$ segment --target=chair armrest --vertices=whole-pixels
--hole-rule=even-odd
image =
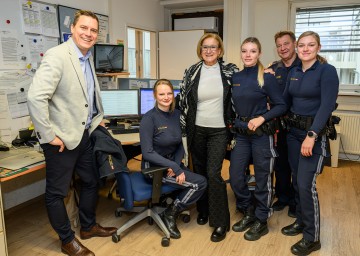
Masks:
[[[164,170],[165,171],[167,171],[168,167],[149,167],[151,168],[142,169],[141,171],[143,174],[148,176],[148,175],[152,176],[153,181],[152,192],[152,203],[159,203],[161,194],[162,180]]]
[[[152,175],[150,174],[155,175],[157,173],[161,173],[161,174],[169,168],[167,167],[148,167],[150,168],[142,169],[141,172],[145,175]]]

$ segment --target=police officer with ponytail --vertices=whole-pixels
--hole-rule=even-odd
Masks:
[[[234,74],[232,84],[232,96],[233,106],[237,116],[235,120],[233,129],[235,132],[236,144],[231,153],[230,170],[230,183],[237,199],[237,205],[241,211],[245,212],[244,217],[238,222],[233,225],[232,229],[236,232],[242,232],[249,229],[244,235],[245,239],[252,241],[257,240],[262,236],[268,233],[267,220],[272,215],[271,205],[272,193],[271,174],[273,170],[274,161],[277,153],[274,147],[274,141],[273,136],[276,130],[274,118],[282,115],[286,110],[286,105],[282,96],[282,92],[277,83],[276,79],[273,74],[268,73],[264,73],[264,68],[259,59],[261,54],[261,45],[257,38],[251,37],[245,39],[241,46],[241,57],[244,64],[244,70]],[[254,166],[256,185],[254,194],[256,202],[256,207],[254,209],[253,200],[247,185],[245,171],[248,166],[252,156]],[[273,106],[269,111],[267,108],[267,104],[269,98]]]
[[[322,172],[324,164],[324,158],[329,156],[327,144],[328,140],[326,136],[326,124],[335,108],[339,85],[339,80],[335,67],[327,63],[325,59],[317,54],[321,47],[319,34],[310,30],[301,34],[298,39],[297,45],[298,55],[301,61],[300,65],[291,70],[288,76],[288,79],[284,93],[284,97],[290,108],[287,121],[290,127],[287,138],[288,146],[289,163],[292,171],[292,180],[295,191],[296,213],[296,221],[292,224],[285,227],[281,230],[284,235],[291,236],[302,234],[303,238],[291,247],[291,252],[296,255],[306,255],[321,248],[320,237],[320,209],[318,196],[316,188],[316,178]]]

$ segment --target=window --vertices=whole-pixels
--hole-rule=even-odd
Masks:
[[[296,8],[295,33],[297,38],[302,33],[309,30],[317,32],[320,36],[322,48],[320,54],[328,60],[328,62],[336,67],[339,77],[341,85],[360,85],[360,5],[351,6],[324,7],[316,8]]]
[[[137,29],[132,28],[128,28],[128,70],[132,78],[156,78],[156,53],[155,32],[148,31]]]

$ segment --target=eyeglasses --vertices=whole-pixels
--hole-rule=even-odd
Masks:
[[[203,45],[202,47],[201,45],[201,49],[203,52],[207,52],[209,50],[212,52],[216,51],[219,47],[214,45],[209,46],[207,45]]]

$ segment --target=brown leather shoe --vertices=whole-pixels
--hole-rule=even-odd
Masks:
[[[106,237],[110,236],[117,231],[117,228],[113,227],[103,227],[101,226],[97,223],[89,230],[88,231],[80,230],[80,238],[84,240],[84,239],[88,239],[94,237]]]
[[[77,238],[74,238],[72,241],[66,244],[63,244],[61,247],[61,251],[65,254],[72,256],[95,256],[95,254],[87,248],[80,243]]]

